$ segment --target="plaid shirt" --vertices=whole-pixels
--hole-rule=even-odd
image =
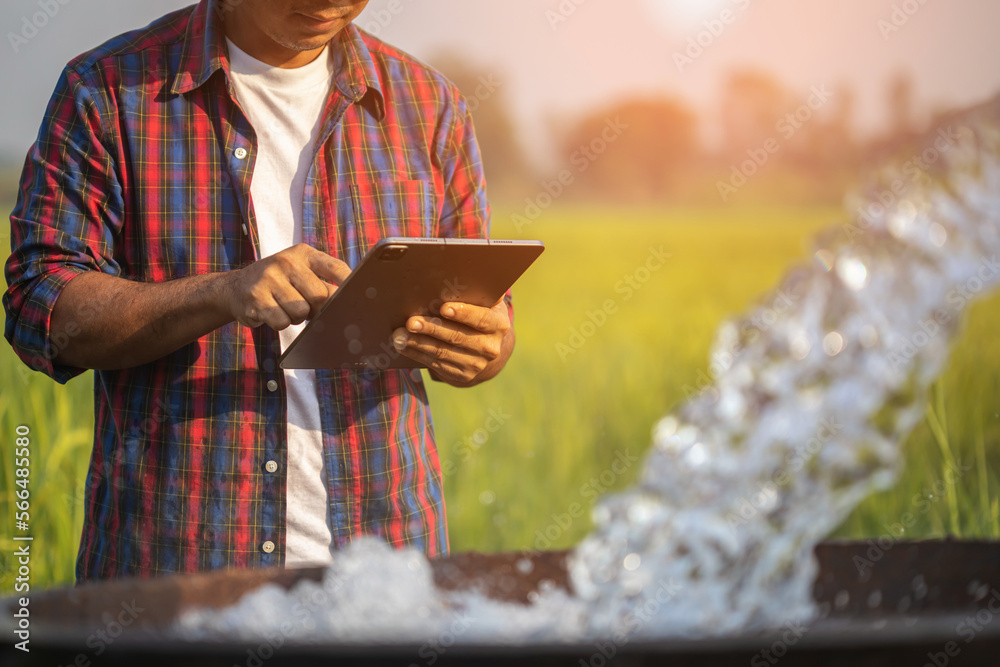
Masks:
[[[83,370],[52,362],[59,338],[50,338],[50,315],[61,289],[80,272],[98,271],[139,281],[156,282],[240,268],[260,257],[250,190],[256,146],[254,131],[234,98],[221,22],[224,6],[205,1],[170,14],[145,28],[118,37],[70,62],[61,76],[24,169],[18,201],[11,217],[13,253],[6,264],[6,337],[24,362],[63,383]],[[95,372],[95,443],[86,482],[85,522],[77,564],[77,580],[282,564],[284,556],[286,404],[277,333],[267,327],[247,329],[233,322],[155,362],[123,370]],[[304,241],[353,265],[384,236],[486,236],[489,218],[481,162],[466,102],[445,77],[350,25],[331,42],[336,69],[304,195]],[[393,545],[415,545],[431,556],[448,551],[441,473],[426,394],[419,372],[317,372],[333,543],[339,548],[359,534],[377,534]]]

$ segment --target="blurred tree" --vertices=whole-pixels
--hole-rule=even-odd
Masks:
[[[834,109],[831,124],[831,133],[840,147],[840,152],[854,153],[856,146],[856,140],[853,129],[854,115],[856,107],[857,95],[853,88],[847,82],[841,82],[836,88]]]
[[[921,150],[920,143],[921,138],[916,118],[915,89],[914,79],[908,70],[897,70],[885,84],[885,103],[889,126],[884,134],[871,140],[866,148],[866,159],[873,163],[884,162],[903,152]]]
[[[792,106],[795,99],[773,76],[765,72],[754,70],[736,71],[727,79],[722,98],[721,112],[725,144],[724,153],[726,158],[743,157],[747,150],[759,148],[767,139],[776,136],[776,127]]]
[[[573,177],[573,192],[580,196],[647,201],[662,199],[676,194],[686,181],[684,172],[698,155],[697,123],[695,114],[681,101],[664,97],[627,100],[613,107],[586,115],[566,132],[560,142],[564,164]]]
[[[515,198],[523,194],[534,179],[510,114],[505,91],[506,77],[496,68],[479,68],[469,64],[468,59],[452,53],[443,53],[431,59],[431,64],[448,77],[459,89],[467,101],[472,112],[475,129],[482,154],[490,197],[494,200]]]
[[[726,82],[723,92],[721,110],[725,145],[719,156],[722,168],[728,169],[728,184],[736,188],[741,175],[752,181],[754,185],[739,194],[744,200],[755,196],[761,199],[780,197],[783,202],[803,197],[811,201],[838,201],[851,177],[851,164],[856,163],[858,153],[853,134],[852,121],[855,93],[845,82],[833,87],[815,85],[806,90],[790,90],[768,73],[756,70],[735,71]],[[734,164],[740,168],[740,175],[733,172]]]
[[[893,75],[887,87],[887,102],[891,127],[891,133],[901,136],[907,136],[915,132],[914,113],[914,85],[912,76],[908,71],[900,70]]]
[[[795,167],[810,169],[817,173],[828,174],[856,164],[858,156],[858,148],[853,129],[853,118],[856,101],[856,93],[848,83],[842,82],[834,87],[828,109],[818,111],[815,117],[802,125],[798,132],[788,141],[786,157]]]

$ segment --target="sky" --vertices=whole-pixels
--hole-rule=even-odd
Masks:
[[[973,104],[1000,93],[1000,3],[996,0],[373,0],[358,20],[361,26],[419,58],[433,60],[444,53],[454,54],[498,80],[515,119],[520,141],[539,161],[545,160],[548,130],[595,107],[609,106],[629,94],[665,94],[683,98],[698,110],[710,134],[723,84],[733,69],[764,69],[805,98],[812,86],[848,84],[857,91],[856,127],[869,135],[885,128],[885,85],[894,74],[905,69],[914,77],[917,104],[925,111]],[[35,136],[47,100],[63,65],[71,58],[117,33],[143,25],[160,15],[191,2],[172,0],[5,0],[0,7],[0,87],[3,91],[0,157],[19,161]],[[319,0],[295,0],[310,5]]]

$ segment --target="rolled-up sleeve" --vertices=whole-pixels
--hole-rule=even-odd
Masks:
[[[441,236],[450,237],[488,237],[490,233],[491,211],[487,196],[485,176],[481,153],[475,133],[471,111],[467,102],[461,94],[455,91],[454,98],[446,111],[438,144],[440,149],[438,158],[444,175],[445,186],[440,224]],[[509,289],[504,297],[508,310],[508,315],[512,323],[514,319],[512,293]]]
[[[37,138],[27,156],[21,178],[17,201],[11,216],[11,252],[4,269],[8,288],[2,297],[6,318],[4,335],[24,364],[64,383],[84,370],[53,362],[70,337],[78,334],[91,312],[78,313],[63,332],[51,332],[51,315],[57,299],[68,282],[85,271],[99,271],[118,276],[120,268],[113,258],[114,240],[124,218],[124,203],[117,158],[118,149],[105,125],[106,97],[100,98],[92,91],[99,90],[71,67],[65,68],[50,101]]]

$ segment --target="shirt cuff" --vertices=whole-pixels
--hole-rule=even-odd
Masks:
[[[78,322],[71,321],[64,332],[60,332],[54,341],[51,335],[51,317],[56,302],[64,287],[74,278],[88,270],[79,267],[63,266],[34,280],[16,319],[11,344],[18,357],[29,367],[42,372],[62,384],[83,373],[86,369],[54,363],[54,359],[74,335],[79,335],[81,329]]]

